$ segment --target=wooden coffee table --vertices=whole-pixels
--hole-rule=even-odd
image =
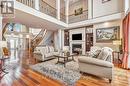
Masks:
[[[61,54],[57,55],[54,56],[58,58],[58,60],[56,64],[60,63],[64,64],[64,68],[66,64],[66,63],[72,61],[76,61],[74,59],[74,55],[73,54],[71,55],[65,56],[67,55]]]

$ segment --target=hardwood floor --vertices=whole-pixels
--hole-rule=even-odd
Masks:
[[[9,60],[9,62],[6,62],[10,65],[6,68],[10,69],[8,71],[9,73],[3,77],[0,83],[0,86],[64,86],[63,84],[55,80],[53,80],[44,76],[40,74],[35,72],[28,68],[29,64],[34,64],[36,63],[34,59],[29,59],[28,55],[26,54],[28,53],[24,53],[20,54],[21,56],[17,57],[20,59],[17,61],[13,61]],[[115,66],[114,73],[114,78],[112,82],[113,83],[109,83],[107,79],[104,79],[90,75],[86,74],[85,73],[86,77],[81,77],[81,79],[77,81],[76,86],[130,86],[130,71],[126,70],[116,67]]]

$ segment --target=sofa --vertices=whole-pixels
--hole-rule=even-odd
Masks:
[[[34,51],[34,56],[37,60],[44,61],[49,60],[55,58],[54,54],[55,55],[58,55],[59,53],[59,51],[54,49],[54,47],[52,46],[43,46],[41,47],[36,47],[36,49]]]
[[[79,68],[80,72],[82,72],[90,74],[101,77],[106,78],[110,79],[109,80],[109,82],[111,82],[113,77],[113,70],[114,66],[112,62],[112,54],[113,50],[110,48],[106,47],[100,48],[98,46],[98,48],[95,46],[93,46],[90,51],[89,54],[89,55],[85,56],[81,56],[78,58]],[[97,53],[99,54],[95,57],[95,55],[90,55],[93,54],[94,52],[98,52],[96,51],[101,51]]]

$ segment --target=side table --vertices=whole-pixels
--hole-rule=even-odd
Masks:
[[[120,53],[122,52],[114,51],[113,53],[113,63],[114,61],[115,55],[114,54],[117,54],[117,61],[118,59],[117,63],[119,67],[119,63],[122,63],[122,60],[120,58]]]

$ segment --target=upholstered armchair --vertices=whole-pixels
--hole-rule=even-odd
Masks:
[[[114,66],[112,62],[112,54],[113,50],[111,48],[105,47],[99,50],[102,50],[98,53],[100,54],[96,56],[98,57],[84,56],[79,57],[78,61],[79,63],[79,70],[82,72],[90,74],[101,77],[106,78],[110,79],[109,80],[110,83],[112,80],[113,74],[113,70]]]

